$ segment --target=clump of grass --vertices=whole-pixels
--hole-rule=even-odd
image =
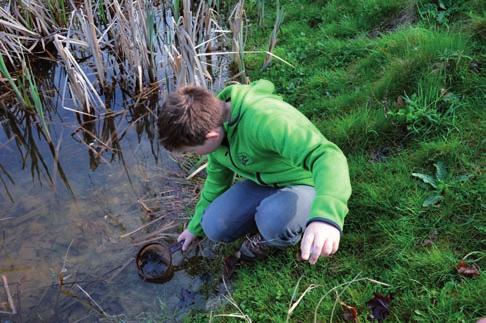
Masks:
[[[393,117],[398,123],[406,124],[407,128],[411,133],[426,136],[431,132],[440,128],[450,129],[454,127],[454,121],[456,112],[462,105],[460,98],[453,93],[447,91],[444,87],[443,78],[433,75],[426,77],[418,82],[418,87],[417,92],[409,96],[405,94],[399,102],[400,102],[398,111],[390,111],[389,115]]]

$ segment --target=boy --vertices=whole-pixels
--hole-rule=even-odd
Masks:
[[[236,256],[244,260],[263,259],[273,250],[297,244],[301,238],[301,258],[315,264],[320,256],[330,256],[337,251],[351,188],[346,158],[338,147],[325,139],[313,124],[301,113],[274,94],[274,84],[265,80],[260,80],[247,85],[232,85],[225,88],[216,96],[203,88],[192,86],[183,87],[168,96],[159,113],[159,140],[170,151],[208,154],[207,177],[193,216],[185,230],[178,236],[178,241],[185,240],[182,249],[186,250],[197,237],[207,236],[210,240],[228,242],[249,234],[254,235],[244,241]],[[236,174],[245,179],[232,185]]]

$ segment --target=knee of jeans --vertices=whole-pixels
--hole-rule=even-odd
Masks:
[[[225,234],[226,229],[224,224],[210,216],[203,215],[201,222],[201,225],[204,232],[208,239],[214,242],[229,242],[230,240]]]
[[[267,243],[271,246],[283,248],[297,244],[300,240],[302,235],[303,229],[301,228],[295,228],[295,229],[284,226],[282,227],[269,225],[267,222],[258,226],[258,230]]]
[[[290,221],[291,214],[296,211],[288,208],[289,207],[284,207],[276,203],[265,203],[265,201],[259,206],[256,219],[257,226],[260,233],[268,244],[277,247],[284,247],[294,245],[299,241],[303,231],[303,228]]]

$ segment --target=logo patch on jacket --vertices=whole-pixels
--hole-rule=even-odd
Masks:
[[[239,162],[243,165],[246,166],[253,162],[253,161],[246,153],[242,152],[237,154]]]

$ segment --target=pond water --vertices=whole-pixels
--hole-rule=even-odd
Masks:
[[[71,109],[79,110],[76,103],[64,90],[68,77],[63,66],[52,60],[37,59],[31,63],[40,88],[45,109],[50,141],[38,119],[16,107],[19,103],[11,98],[2,97],[0,108],[0,275],[5,275],[18,315],[3,314],[10,309],[4,289],[0,288],[0,322],[90,322],[102,320],[156,320],[178,321],[191,309],[205,309],[208,294],[203,292],[206,283],[212,279],[210,272],[179,269],[170,281],[164,284],[153,284],[142,281],[137,273],[134,257],[150,232],[161,231],[168,242],[174,241],[187,215],[186,209],[194,200],[194,184],[184,181],[185,174],[167,152],[158,145],[156,137],[155,109],[165,95],[158,89],[161,94],[140,104],[116,84],[110,95],[101,96],[108,108],[95,116],[75,113]],[[89,57],[81,64],[94,83],[97,77],[91,72],[95,62]],[[165,218],[126,237],[124,235],[160,217]],[[221,87],[221,83],[214,82],[214,89]],[[176,256],[179,262],[184,262],[180,255]]]

